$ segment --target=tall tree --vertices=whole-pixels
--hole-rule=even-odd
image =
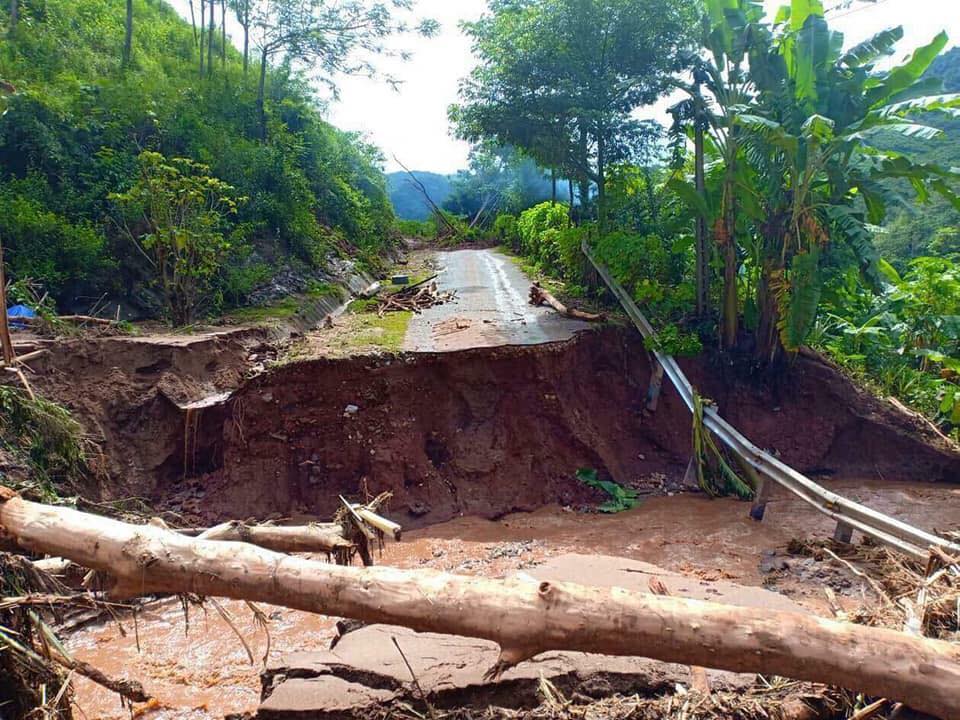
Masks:
[[[123,49],[122,62],[124,67],[128,66],[131,60],[134,24],[134,17],[133,0],[126,0],[125,36]]]
[[[209,21],[207,39],[207,68],[206,66],[207,77],[213,77],[214,59],[214,39],[216,32],[216,0],[209,0]]]
[[[205,71],[205,49],[206,27],[206,4],[207,0],[200,0],[200,21],[199,44],[199,68],[201,79],[204,75]]]
[[[249,66],[250,33],[251,25],[251,17],[253,0],[230,0],[230,7],[234,12],[243,31],[243,64],[244,74],[247,74]]]
[[[652,103],[665,91],[680,52],[690,45],[697,3],[693,0],[665,3],[654,0],[492,0],[489,14],[466,26],[480,63],[461,86],[461,104],[451,110],[460,132],[466,137],[486,136],[524,149],[540,159],[549,154],[560,160],[581,185],[581,201],[587,200],[589,184],[596,185],[600,224],[606,224],[606,179],[611,164],[640,156],[649,148],[656,129],[632,115],[638,107]]]
[[[261,121],[261,134],[266,135],[265,108],[267,69],[271,60],[279,56],[291,64],[305,66],[318,75],[318,79],[335,92],[337,75],[357,75],[376,77],[380,74],[374,63],[374,58],[406,55],[386,48],[385,41],[391,36],[413,31],[425,36],[436,34],[438,26],[434,20],[422,20],[414,25],[410,25],[408,15],[413,6],[413,0],[395,0],[390,5],[363,0],[329,3],[322,0],[261,0],[253,10],[253,24],[259,33],[260,67],[257,102]],[[398,81],[387,74],[386,81],[396,86]]]
[[[882,282],[871,227],[883,223],[888,203],[898,201],[890,180],[906,180],[922,200],[936,192],[960,208],[960,199],[949,183],[960,179],[958,173],[931,163],[918,163],[903,154],[885,152],[877,142],[882,133],[934,139],[943,132],[912,120],[913,115],[936,112],[955,114],[960,107],[960,95],[924,95],[939,88],[921,77],[948,41],[944,33],[919,49],[903,64],[884,71],[878,65],[895,51],[903,29],[889,29],[844,52],[841,34],[830,30],[820,0],[793,0],[770,25],[759,5],[751,0],[707,0],[708,48],[716,57],[703,66],[711,75],[713,147],[718,175],[712,198],[681,191],[701,213],[709,214],[750,264],[757,283],[747,301],[748,314],[756,317],[756,347],[761,362],[774,362],[800,347],[814,325],[828,269],[856,259],[866,280],[876,286]],[[737,212],[727,221],[732,206]]]
[[[10,0],[9,10],[10,14],[10,20],[9,33],[12,35],[15,31],[17,27],[19,19],[19,0]]]
[[[195,9],[193,0],[188,0],[189,8],[190,12],[191,24],[193,32],[195,45],[198,41],[197,27],[196,22]]]
[[[225,71],[226,65],[227,40],[226,27],[226,22],[227,12],[226,0],[221,0],[221,65]]]

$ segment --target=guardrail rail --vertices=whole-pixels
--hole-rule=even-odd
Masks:
[[[915,527],[828,490],[758,447],[720,416],[714,407],[704,407],[703,418],[705,427],[742,461],[751,467],[762,481],[770,481],[785,488],[824,514],[837,521],[835,537],[849,542],[852,530],[857,531],[920,561],[927,561],[930,547],[937,546],[952,554],[960,555],[960,545]],[[609,270],[595,258],[588,244],[585,240],[582,244],[583,253],[617,299],[644,338],[656,335],[653,327],[627,292],[612,276]],[[652,352],[691,413],[694,409],[694,389],[674,357],[657,351]],[[759,520],[763,518],[762,507],[759,512],[750,514]],[[763,493],[762,487],[757,487],[758,497]]]

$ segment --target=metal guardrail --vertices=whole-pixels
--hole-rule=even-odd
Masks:
[[[837,521],[839,528],[846,526],[921,561],[928,560],[930,546],[937,546],[953,554],[960,555],[960,545],[920,529],[846,498],[825,488],[756,446],[718,414],[714,407],[706,407],[703,414],[704,424],[729,450],[752,468],[762,480],[769,480],[785,488],[821,512]],[[613,293],[645,339],[656,334],[653,327],[624,288],[617,283],[606,267],[593,256],[588,244],[584,240],[581,250]],[[655,357],[692,414],[694,405],[694,389],[674,358],[654,350]]]

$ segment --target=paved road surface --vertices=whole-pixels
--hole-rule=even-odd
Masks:
[[[436,260],[440,267],[437,283],[441,290],[456,290],[458,295],[456,301],[429,309],[411,320],[404,343],[405,351],[438,352],[507,345],[530,345],[565,340],[587,327],[587,323],[566,319],[549,309],[529,306],[528,298],[531,282],[510,258],[493,250],[461,250],[437,253]]]

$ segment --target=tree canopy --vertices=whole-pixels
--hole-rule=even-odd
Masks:
[[[460,102],[449,111],[460,137],[475,142],[486,139],[501,145],[519,147],[540,163],[578,181],[585,200],[591,183],[596,186],[601,218],[604,214],[607,170],[614,163],[643,157],[658,129],[633,117],[636,108],[652,103],[668,89],[672,73],[679,68],[679,58],[692,42],[696,3],[692,0],[665,3],[652,0],[493,0],[489,13],[476,22],[464,24],[479,62],[472,74],[461,83]]]

